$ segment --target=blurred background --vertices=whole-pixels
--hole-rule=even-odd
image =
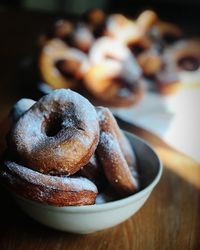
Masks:
[[[200,0],[194,0],[120,0],[117,1],[113,0],[42,0],[38,1],[30,0],[0,0],[0,29],[1,33],[0,46],[0,76],[0,119],[2,120],[7,114],[10,108],[16,100],[24,96],[25,88],[29,89],[29,94],[34,94],[28,85],[22,88],[19,82],[23,79],[20,69],[24,64],[29,63],[29,59],[38,54],[36,43],[37,38],[40,34],[48,29],[50,24],[59,17],[66,17],[75,18],[91,8],[101,8],[107,13],[122,13],[136,18],[142,10],[151,9],[155,11],[162,20],[177,24],[182,28],[187,36],[195,37],[200,36],[200,31],[199,27],[200,21],[200,17],[199,13],[200,7]],[[194,144],[199,145],[199,139],[194,132],[192,140],[189,144]],[[195,125],[195,130],[200,122],[198,119],[191,123]],[[199,103],[195,100],[192,105],[192,109]],[[189,124],[188,129],[194,131],[193,125]],[[187,106],[188,103],[183,104]]]

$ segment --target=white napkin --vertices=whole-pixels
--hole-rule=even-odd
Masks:
[[[156,93],[147,92],[142,101],[137,105],[133,107],[129,108],[115,108],[111,109],[114,114],[120,118],[131,123],[135,124],[152,132],[153,132],[159,136],[170,145],[176,149],[190,156],[197,161],[200,162],[200,88],[184,88],[175,94],[168,97],[164,97]]]

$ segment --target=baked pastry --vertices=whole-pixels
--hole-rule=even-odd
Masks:
[[[87,58],[85,54],[81,51],[77,49],[68,47],[64,42],[58,39],[52,39],[47,42],[43,47],[40,53],[39,60],[39,68],[41,76],[44,82],[48,83],[48,84],[52,89],[63,88],[70,88],[74,89],[79,87],[78,81],[82,78],[83,73],[82,71],[87,63]]]
[[[56,206],[71,206],[90,205],[95,203],[97,192],[97,188],[91,181],[86,178],[80,177],[54,176],[43,174],[33,170],[25,167],[14,162],[8,161],[4,163],[4,168],[2,173],[3,181],[6,182],[8,188],[17,194],[23,197],[31,200]]]
[[[83,97],[76,93],[69,90],[59,89],[43,97],[26,112],[19,120],[12,129],[9,140],[9,145],[13,153],[19,161],[23,162],[24,165],[43,173],[60,174],[64,174],[68,175],[76,172],[89,161],[97,145],[99,137],[99,126],[96,112],[93,106]]]
[[[137,191],[139,187],[137,176],[137,172],[136,159],[129,143],[122,133],[118,127],[114,118],[109,110],[100,106],[97,110],[99,119],[100,129],[100,140],[97,149],[97,153],[104,170],[104,172],[109,182],[113,187],[119,194],[124,196],[129,195]]]
[[[119,128],[114,118],[108,109],[100,107],[95,109],[85,98],[70,90],[59,89],[53,91],[36,102],[30,99],[23,99],[14,106],[11,116],[17,111],[8,138],[8,148],[4,157],[4,162],[0,170],[0,175],[6,187],[17,194],[27,199],[56,206],[88,205],[94,204],[98,193],[101,200],[108,201],[133,194],[138,190],[139,185],[137,161],[135,155],[129,142]],[[100,143],[99,142],[99,127],[101,128]],[[110,143],[114,145],[111,147],[107,147]],[[105,136],[109,141],[105,141]]]

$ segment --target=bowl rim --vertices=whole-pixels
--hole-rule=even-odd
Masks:
[[[80,206],[60,206],[62,207],[45,204],[44,204],[34,201],[29,200],[20,196],[16,194],[14,194],[15,197],[31,204],[35,206],[44,208],[47,210],[52,210],[65,213],[67,212],[72,213],[78,213],[82,212],[87,213],[93,212],[93,213],[101,211],[110,210],[120,208],[124,206],[126,206],[134,201],[138,201],[138,200],[142,199],[152,192],[153,189],[159,181],[161,177],[163,170],[163,166],[161,161],[159,157],[151,145],[143,139],[131,133],[124,130],[125,134],[129,137],[133,137],[134,139],[138,140],[147,146],[148,148],[154,156],[157,162],[158,166],[158,171],[152,182],[144,188],[136,193],[128,197],[113,201],[107,202],[108,203],[90,205]]]

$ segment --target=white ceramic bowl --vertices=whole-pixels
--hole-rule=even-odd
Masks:
[[[162,171],[162,165],[158,157],[151,147],[144,141],[129,133],[126,133],[127,136],[135,150],[137,158],[141,171],[141,183],[142,189],[134,195],[115,201],[106,203],[87,206],[74,206],[56,207],[42,204],[30,201],[18,196],[15,197],[17,202],[23,211],[39,222],[45,225],[59,230],[82,234],[90,233],[112,227],[124,221],[137,212],[145,202],[160,179]]]

